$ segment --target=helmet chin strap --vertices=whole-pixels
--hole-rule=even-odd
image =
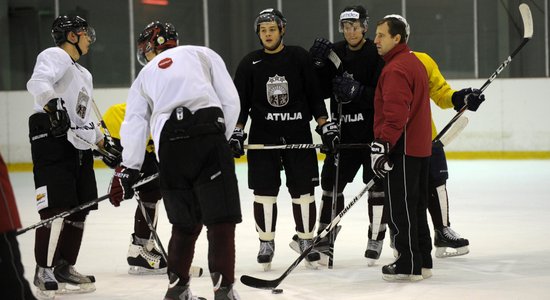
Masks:
[[[77,39],[76,43],[74,43],[70,42],[67,38],[67,42],[68,42],[73,45],[74,45],[79,54],[79,56],[82,56],[82,51],[78,44],[79,44],[80,38],[81,37],[77,34],[76,33]]]

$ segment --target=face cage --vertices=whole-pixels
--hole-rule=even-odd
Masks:
[[[93,27],[89,26],[77,30],[76,33],[76,34],[80,36],[82,33],[86,33],[90,41],[90,44],[93,44],[96,40],[96,35],[95,30]]]
[[[351,19],[344,19],[346,20],[341,20],[339,23],[339,31],[340,33],[344,33],[344,23],[350,23],[352,24],[356,22],[357,21],[359,21],[361,26],[363,29],[363,33],[365,33],[367,31],[368,21],[367,19],[364,19],[362,23],[360,19],[353,20]]]
[[[150,42],[149,41],[145,41],[137,45],[136,57],[139,63],[143,66],[145,66],[148,62],[148,61],[145,54],[153,50],[150,46]],[[150,48],[149,49],[149,50],[146,49]]]

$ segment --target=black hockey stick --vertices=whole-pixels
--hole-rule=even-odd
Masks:
[[[300,263],[324,237],[336,228],[341,219],[349,210],[367,191],[371,189],[374,184],[374,179],[371,179],[361,191],[348,204],[331,222],[325,229],[314,238],[312,244],[301,253],[300,255],[281,276],[273,280],[266,280],[246,275],[242,275],[240,279],[242,283],[250,287],[261,289],[271,290],[277,287]]]
[[[322,149],[327,148],[322,144],[289,144],[277,145],[255,144],[250,144],[243,146],[249,150],[274,150],[281,149],[279,150],[292,149]],[[369,144],[358,143],[356,144],[339,144],[335,147],[338,149],[361,149],[370,148]]]
[[[523,39],[520,45],[513,51],[511,55],[507,57],[504,61],[480,88],[482,93],[501,72],[505,69],[515,56],[525,45],[533,36],[533,22],[531,12],[528,5],[524,3],[519,5],[519,8],[523,23],[524,27],[524,32]],[[468,108],[467,102],[448,123],[439,133],[434,139],[434,142],[437,142]]]
[[[30,230],[48,225],[52,223],[55,220],[59,218],[63,218],[72,214],[83,210],[104,200],[109,198],[109,194],[104,195],[98,198],[87,202],[49,218],[41,221],[35,224],[17,231],[16,235],[22,234]],[[149,176],[144,178],[135,183],[132,188],[138,187],[153,180],[159,176],[158,173]]]

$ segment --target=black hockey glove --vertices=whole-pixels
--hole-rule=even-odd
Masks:
[[[242,128],[236,127],[233,132],[232,136],[229,140],[229,145],[232,151],[235,158],[240,158],[243,154],[244,156],[244,143],[247,137],[247,135]]]
[[[70,127],[70,119],[66,109],[64,105],[64,101],[60,98],[52,98],[44,107],[44,111],[48,114],[50,121],[51,126],[50,130],[51,134],[55,137],[60,137],[65,136]]]
[[[333,88],[333,92],[336,97],[336,100],[344,104],[348,103],[357,99],[360,97],[364,89],[363,85],[357,81],[351,78],[341,76],[337,76],[332,80]]]
[[[105,137],[104,142],[104,150],[109,154],[107,155],[101,153],[100,152],[102,161],[109,167],[109,168],[114,169],[122,162],[122,147],[115,143],[111,138]]]
[[[330,41],[323,38],[317,38],[312,46],[309,51],[312,56],[314,63],[316,67],[320,68],[324,67],[325,64],[330,52],[333,47],[332,43]]]
[[[326,149],[321,148],[321,152],[326,153],[336,153],[336,148],[340,141],[340,129],[338,124],[329,121],[322,125],[321,127],[317,126],[316,131],[321,137],[323,144],[326,148]]]
[[[116,167],[115,172],[111,180],[110,185],[108,190],[110,202],[116,207],[120,206],[120,202],[124,200],[131,199],[134,195],[134,190],[132,187],[138,180],[140,177],[140,171],[135,169],[127,168],[121,164],[120,166]]]
[[[485,97],[479,89],[466,88],[461,90],[454,92],[451,99],[455,110],[458,111],[465,105],[468,105],[468,110],[477,111],[481,103],[485,101]]]
[[[389,159],[388,155],[389,151],[389,142],[379,139],[375,139],[371,144],[371,167],[375,175],[379,178],[384,178],[387,173],[393,169],[393,163]]]

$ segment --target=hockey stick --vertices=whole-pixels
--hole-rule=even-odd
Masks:
[[[340,157],[340,153],[338,147],[334,155],[335,175],[335,180],[333,186],[332,198],[331,209],[331,220],[335,219],[337,212],[338,183],[339,181]],[[329,239],[328,265],[329,270],[333,268],[334,260],[334,247],[336,236],[336,230],[330,232]],[[342,102],[338,101],[338,126],[341,140],[341,126],[343,121],[342,110]],[[331,49],[331,54],[334,53]]]
[[[92,98],[92,106],[100,125],[104,130],[104,133],[110,143],[114,143],[112,139],[112,136],[109,131],[104,121],[101,113],[96,103],[94,98]]]
[[[327,226],[324,230],[315,237],[311,245],[303,251],[300,255],[281,276],[273,280],[266,280],[246,275],[242,275],[240,279],[242,283],[250,287],[270,290],[275,289],[300,263],[324,237],[336,228],[341,219],[349,210],[367,191],[371,189],[374,184],[374,179],[371,179],[361,191],[348,204]]]
[[[510,63],[515,56],[525,45],[532,38],[533,34],[533,22],[531,12],[528,5],[523,3],[519,5],[519,8],[523,23],[524,27],[524,32],[523,39],[520,45],[513,51],[511,55],[507,57],[504,61],[496,70],[487,80],[480,89],[482,93],[492,82]],[[449,122],[440,132],[434,139],[434,142],[437,142],[468,108],[468,104],[466,103]]]
[[[249,150],[274,150],[279,149],[283,150],[288,149],[322,149],[326,147],[322,144],[292,144],[276,145],[254,144],[250,144],[243,146]],[[356,144],[340,144],[335,147],[338,149],[361,149],[370,148],[370,144],[363,144],[360,143]]]
[[[22,234],[30,230],[41,227],[51,224],[54,220],[59,218],[63,218],[72,214],[83,210],[104,200],[109,198],[109,194],[104,195],[98,198],[87,202],[49,218],[41,221],[35,224],[25,228],[17,231],[16,235]],[[158,173],[149,176],[144,178],[135,183],[132,187],[134,189],[138,187],[155,179],[159,176]]]
[[[434,146],[437,146],[444,147],[450,144],[464,129],[467,125],[469,121],[467,117],[463,116],[461,116],[450,128],[445,134],[438,139],[432,142]]]
[[[116,158],[117,157],[113,154],[101,148],[85,139],[72,130],[67,131],[67,135],[71,136],[76,139],[83,143],[88,145],[90,148],[91,149],[96,151],[100,153],[105,156],[112,158]]]
[[[141,212],[145,219],[153,237],[165,261],[168,262],[168,257],[167,253],[164,248],[158,235],[153,222],[147,212],[145,207],[143,203],[139,197],[139,195],[136,190],[136,199],[140,208]],[[203,269],[201,267],[191,266],[189,270],[189,275],[193,277],[201,277],[203,273]]]

